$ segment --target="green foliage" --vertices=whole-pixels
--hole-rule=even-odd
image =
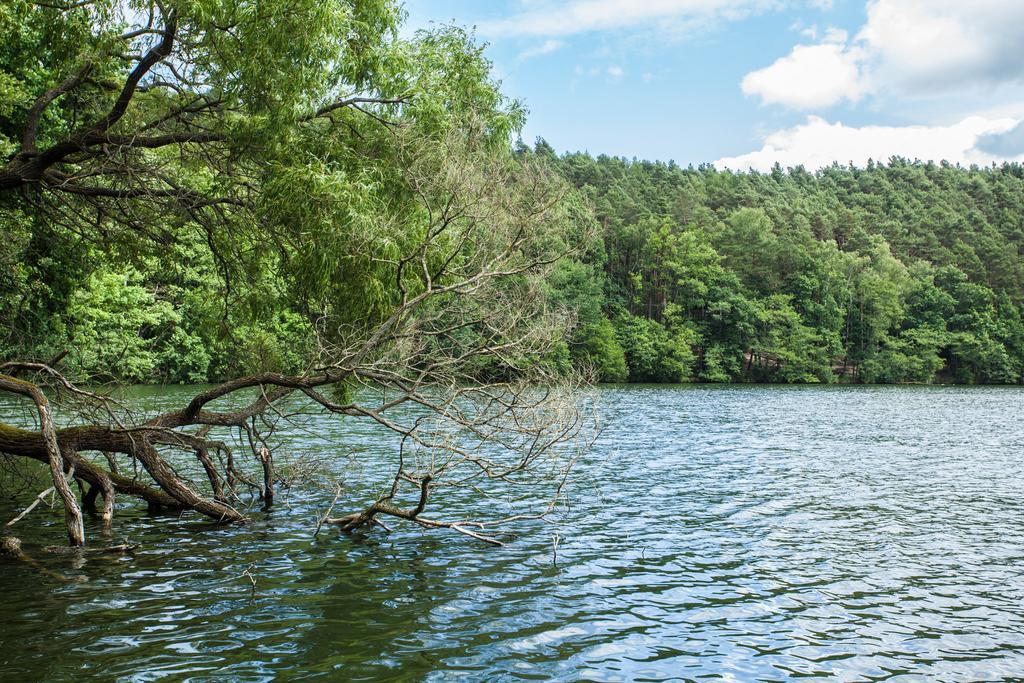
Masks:
[[[760,302],[758,314],[758,335],[751,352],[751,362],[755,357],[762,364],[753,369],[757,378],[788,383],[811,383],[831,380],[830,358],[826,347],[815,330],[804,323],[799,314],[791,305],[792,298],[787,295],[772,295]]]
[[[295,373],[303,370],[312,353],[310,325],[301,315],[288,311],[281,311],[264,319],[246,324],[233,325],[231,336],[216,347],[214,369],[214,375],[218,377],[228,377],[261,372],[274,372]]]
[[[1020,306],[1024,295],[1024,169],[1015,165],[980,170],[898,160],[861,169],[832,166],[813,175],[801,168],[742,174],[578,154],[558,158],[542,140],[533,153],[557,165],[591,203],[604,234],[604,249],[593,260],[593,285],[573,281],[569,291],[603,291],[601,309],[614,324],[633,381],[675,381],[690,377],[704,381],[815,382],[1020,382],[1024,379]],[[586,310],[594,309],[593,296],[588,296]]]
[[[212,354],[200,336],[191,333],[180,327],[175,327],[164,344],[159,359],[159,364],[163,372],[160,379],[166,381],[176,381],[184,383],[201,383],[209,380]]]
[[[694,357],[689,345],[690,337],[685,330],[673,334],[657,321],[633,315],[627,315],[618,321],[617,330],[618,341],[624,351],[628,369],[628,379],[632,382],[659,383],[671,383],[689,380]]]
[[[509,141],[525,120],[523,108],[503,95],[473,34],[449,25],[400,37],[401,6],[392,0],[175,0],[155,6],[109,0],[64,6],[13,0],[0,6],[0,219],[6,238],[0,245],[0,357],[46,359],[71,349],[65,368],[79,378],[182,382],[214,380],[254,371],[303,371],[324,345],[337,344],[384,321],[404,295],[416,296],[431,272],[456,272],[510,236],[510,230],[481,225],[473,235],[451,228],[432,234],[422,267],[398,269],[400,257],[414,253],[437,226],[437,211],[453,191],[487,215],[486,201],[500,193],[511,206],[555,183],[566,206],[553,202],[548,225],[584,225],[590,214],[553,174],[531,176],[534,186],[515,178],[531,161],[514,159]],[[537,362],[567,369],[572,354],[568,344],[543,357],[510,359],[479,371],[502,374]],[[131,90],[123,90],[143,55],[169,39],[173,50]],[[560,230],[551,229],[521,246],[541,251],[559,248]],[[33,161],[62,146],[69,149],[32,179],[22,177]],[[32,106],[46,104],[35,139],[23,145]],[[466,206],[448,207],[463,220]],[[88,180],[69,190],[71,176]],[[122,111],[119,92],[131,96]]]
[[[122,379],[134,382],[144,382],[152,379],[161,357],[167,353],[163,347],[172,335],[173,327],[180,319],[167,302],[157,301],[151,292],[141,285],[138,272],[96,272],[88,280],[86,286],[73,294],[68,308],[69,330],[75,351],[69,364],[81,374],[101,380]]]
[[[478,220],[477,216],[530,216],[537,196],[558,197],[544,212],[544,229],[519,246],[524,256],[539,257],[577,246],[579,259],[561,261],[537,288],[488,293],[492,300],[544,324],[570,310],[576,322],[563,344],[510,357],[468,358],[465,377],[506,377],[538,365],[554,371],[586,364],[604,381],[911,382],[1024,382],[1024,168],[1018,165],[979,169],[893,160],[867,167],[740,173],[577,154],[558,157],[548,144],[509,146],[525,119],[524,107],[503,95],[481,44],[467,30],[446,25],[403,38],[401,6],[389,0],[176,0],[157,7],[155,24],[138,33],[150,6],[102,0],[78,6],[10,0],[0,5],[0,307],[0,358],[49,359],[68,348],[68,366],[80,377],[148,382],[198,382],[263,370],[299,372],[315,360],[318,348],[380,324],[404,298],[423,291],[432,273],[461,271],[518,234],[518,226]],[[172,24],[178,48],[156,77],[150,73],[117,119],[98,139],[73,138],[111,113],[135,61],[124,56],[147,51]],[[467,347],[483,333],[470,322],[482,313],[471,300],[443,337],[453,350]],[[73,83],[45,106],[33,145],[21,148],[32,106],[61,83]],[[71,141],[67,152],[35,178],[20,177],[43,150]],[[205,140],[160,144],[161,137],[196,136]],[[467,206],[447,202],[455,187]],[[401,265],[408,254],[418,254],[413,267]]]
[[[603,382],[625,382],[629,376],[624,349],[617,339],[615,326],[607,319],[602,317],[598,321],[587,324],[579,328],[577,345],[573,347],[573,357],[577,363],[593,367],[599,380]]]

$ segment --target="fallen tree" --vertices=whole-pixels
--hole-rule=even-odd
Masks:
[[[426,222],[401,254],[386,260],[395,283],[395,301],[388,314],[372,324],[334,323],[328,314],[316,322],[317,354],[303,374],[264,372],[236,378],[205,390],[177,409],[147,416],[109,396],[80,388],[49,363],[12,361],[0,365],[0,391],[32,400],[37,410],[37,430],[0,424],[0,453],[45,462],[65,510],[69,540],[74,545],[84,544],[81,507],[69,484],[77,480],[83,488],[82,506],[91,511],[102,498],[101,519],[110,524],[116,495],[140,499],[155,508],[193,510],[219,522],[242,522],[241,492],[254,490],[269,506],[273,497],[275,453],[269,436],[288,427],[289,417],[280,407],[298,397],[322,411],[376,423],[399,439],[394,470],[381,495],[353,514],[320,520],[348,532],[394,517],[426,527],[450,529],[493,544],[501,544],[493,530],[502,523],[543,516],[553,509],[577,454],[593,432],[594,418],[587,411],[584,376],[550,361],[572,321],[570,312],[551,306],[544,294],[545,277],[554,263],[577,248],[560,236],[566,225],[564,188],[541,169],[470,153],[463,137],[453,136],[442,153],[411,154],[406,179],[423,206]],[[454,520],[422,515],[438,493],[460,487],[481,488],[486,481],[506,487],[550,486],[548,502],[532,513]],[[225,441],[210,435],[233,429],[246,445],[244,457]],[[68,410],[72,426],[57,426],[47,393]],[[263,472],[262,482],[242,465],[243,458]],[[416,504],[404,508],[399,501],[410,495]]]
[[[391,516],[431,528],[447,528],[500,546],[500,541],[482,530],[522,519],[540,519],[554,509],[592,419],[578,402],[578,387],[566,384],[541,388],[500,383],[462,387],[441,396],[425,390],[425,383],[389,384],[398,395],[385,403],[371,406],[355,402],[337,404],[317,390],[352,377],[380,380],[379,374],[340,366],[303,376],[265,374],[241,378],[196,396],[188,405],[138,424],[93,424],[56,428],[48,415],[45,429],[31,430],[0,424],[0,453],[47,462],[64,508],[70,544],[85,544],[81,508],[68,483],[77,480],[83,487],[82,505],[94,514],[97,497],[103,497],[101,519],[106,526],[112,522],[116,494],[140,499],[155,509],[194,510],[218,522],[243,522],[247,517],[231,504],[241,500],[240,489],[255,488],[268,505],[272,502],[273,458],[266,446],[253,447],[252,454],[265,473],[262,487],[238,467],[237,457],[226,443],[203,437],[206,426],[233,427],[252,435],[256,419],[263,419],[276,403],[298,391],[329,412],[374,420],[402,437],[394,473],[386,492],[357,513],[320,520],[350,532],[378,522],[378,516]],[[432,482],[441,487],[478,487],[482,479],[533,487],[544,482],[552,485],[550,502],[534,513],[503,517],[447,521],[422,517]],[[422,417],[411,424],[394,421],[386,413],[406,402],[414,402],[445,424],[424,428]],[[181,463],[161,454],[161,448],[193,454],[208,478],[202,488],[177,470]],[[261,397],[238,410],[227,412],[205,410],[206,403],[254,387]],[[409,441],[431,452],[430,465],[411,464],[405,451]],[[0,390],[25,387],[39,397],[43,392],[31,382],[0,374]],[[491,445],[487,453],[454,441],[452,432],[464,432]],[[418,503],[409,510],[395,503],[407,485],[416,489]],[[128,477],[117,468],[117,455],[142,466],[142,471]],[[17,367],[46,375],[65,382],[53,368],[28,363]],[[87,457],[88,452],[102,453],[110,465],[106,467]],[[495,443],[504,457],[495,457]]]

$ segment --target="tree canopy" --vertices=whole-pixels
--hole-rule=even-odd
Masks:
[[[1024,257],[1024,167],[967,168],[897,159],[863,168],[833,166],[812,174],[801,168],[750,174],[579,154],[557,157],[545,143],[520,153],[547,159],[589,200],[602,227],[603,247],[587,256],[586,282],[573,285],[585,295],[590,318],[573,339],[573,354],[602,369],[603,378],[616,381],[919,382],[1018,383],[1024,380]]]

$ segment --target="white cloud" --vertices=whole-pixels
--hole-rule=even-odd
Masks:
[[[1008,83],[1024,83],[1024,0],[870,0],[867,5],[867,21],[851,41],[845,31],[829,28],[819,45],[796,45],[790,53],[769,66],[749,73],[741,83],[744,93],[760,96],[764,102],[808,109],[830,106],[844,100],[855,102],[868,93],[893,93],[901,95],[926,96],[986,88]],[[816,39],[816,27],[803,35]]]
[[[868,20],[857,37],[878,59],[880,76],[894,86],[923,91],[952,90],[966,86],[987,85],[1008,81],[1024,82],[1024,2],[1016,0],[873,0],[868,5]]]
[[[844,30],[834,27],[827,27],[823,40],[826,43],[831,43],[840,45],[845,44],[848,39],[848,33]]]
[[[762,148],[747,154],[719,159],[714,163],[721,168],[768,170],[777,162],[784,167],[803,165],[810,169],[817,169],[836,163],[863,166],[870,159],[885,161],[893,156],[936,161],[944,160],[965,165],[982,164],[1007,160],[1024,161],[1024,151],[1017,157],[1002,156],[979,148],[979,144],[1013,132],[1023,119],[971,116],[948,126],[875,126],[851,127],[838,122],[832,123],[812,115],[804,124],[770,134],[764,140]]]
[[[757,95],[766,103],[775,103],[798,108],[806,109],[830,106],[844,99],[854,102],[858,101],[868,89],[868,82],[861,65],[862,53],[857,48],[849,49],[843,44],[843,40],[810,46],[796,46],[791,53],[765,68],[747,74],[740,85],[746,95]]]
[[[580,78],[601,78],[608,82],[615,82],[621,80],[626,74],[626,70],[621,66],[614,64],[605,66],[603,65],[594,65],[587,67],[580,65],[576,65],[573,71],[575,77],[572,84],[573,88]],[[649,81],[647,73],[642,76],[645,82]]]
[[[734,20],[756,12],[775,8],[783,4],[778,0],[574,0],[570,2],[555,2],[531,3],[527,10],[507,18],[478,24],[478,29],[482,34],[493,37],[510,36],[563,36],[595,31],[635,27],[643,25],[678,22],[686,23],[717,18]]]
[[[806,28],[800,29],[800,35],[810,40],[816,40],[818,35],[818,29],[816,25],[813,25]]]
[[[523,61],[555,52],[564,46],[564,42],[552,39],[548,39],[542,43],[533,47],[526,49],[517,56],[517,61]]]

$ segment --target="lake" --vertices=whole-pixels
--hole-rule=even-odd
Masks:
[[[395,530],[350,539],[328,529],[313,539],[314,516],[334,495],[288,495],[281,506],[243,526],[213,528],[197,516],[152,517],[122,497],[114,522],[114,538],[141,544],[134,555],[77,558],[41,553],[40,546],[65,540],[59,513],[38,510],[14,529],[46,571],[78,580],[67,582],[13,560],[0,560],[4,591],[0,612],[0,676],[4,681],[47,680],[413,680],[783,680],[797,676],[834,676],[841,680],[980,680],[1019,676],[1024,670],[1024,391],[1012,388],[952,387],[781,387],[698,386],[601,388],[604,433],[577,469],[570,506],[549,524],[523,523],[518,540],[494,549],[460,535],[394,523]],[[309,434],[357,451],[367,460],[390,450],[364,425],[325,416],[311,423]],[[146,393],[149,403],[180,402],[188,388]],[[18,505],[0,501],[2,522],[17,514]],[[93,544],[103,544],[95,520],[86,529]]]

